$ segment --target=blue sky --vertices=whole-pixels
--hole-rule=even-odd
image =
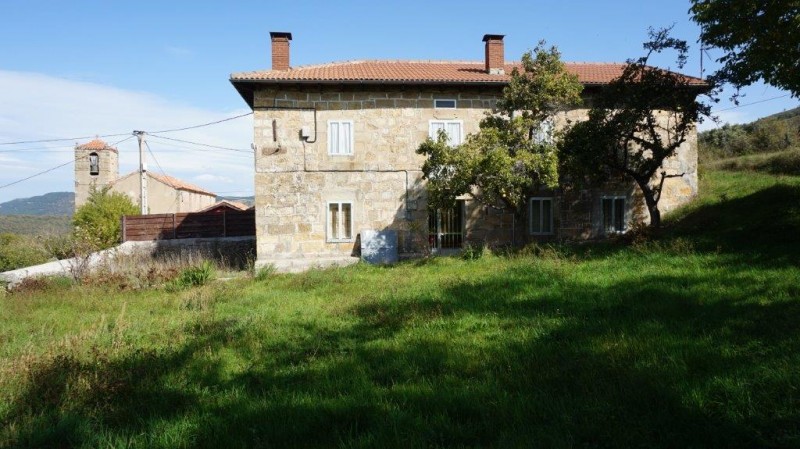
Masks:
[[[228,81],[230,72],[270,68],[269,31],[292,31],[291,62],[293,66],[351,59],[429,59],[482,60],[483,54],[482,34],[505,34],[506,59],[516,59],[542,39],[559,47],[565,61],[620,61],[640,55],[647,28],[674,25],[674,35],[693,43],[691,57],[683,72],[699,76],[698,27],[689,20],[689,1],[650,2],[634,1],[580,2],[424,1],[382,2],[368,1],[312,2],[308,1],[156,2],[4,0],[0,6],[0,114],[0,142],[123,133],[136,129],[153,130],[205,123],[249,111]],[[151,149],[165,172],[216,191],[231,194],[252,194],[252,160],[245,154],[151,139]],[[70,160],[73,141],[0,147],[0,186]],[[742,122],[798,106],[799,101],[774,88],[758,85],[747,89],[742,104],[760,103],[720,112],[723,121]],[[170,136],[187,140],[246,150],[252,139],[252,120],[248,117]],[[72,168],[68,166],[0,191],[0,201],[58,190],[72,191]],[[122,173],[133,170],[138,162],[134,139],[120,144]],[[724,94],[718,110],[732,107]],[[663,58],[655,62],[668,68],[672,61]],[[151,161],[150,170],[161,170]],[[706,58],[707,68],[715,65]]]

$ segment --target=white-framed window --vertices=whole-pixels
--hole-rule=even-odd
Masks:
[[[463,140],[463,122],[460,120],[429,120],[429,137],[434,140],[437,139],[440,131],[444,131],[446,133],[448,140],[448,144],[452,146],[460,145]]]
[[[626,198],[623,196],[605,196],[601,198],[601,213],[603,230],[605,234],[622,233],[626,231]]]
[[[352,155],[354,146],[353,125],[353,120],[330,120],[328,123],[328,155]]]
[[[92,152],[88,157],[90,169],[89,168],[90,174],[91,175],[99,175],[99,156],[96,152]]]
[[[455,109],[457,103],[455,99],[434,99],[434,108],[437,109]]]
[[[529,199],[529,233],[532,235],[549,235],[553,234],[553,197],[533,197]]]
[[[352,203],[348,202],[327,202],[327,241],[332,242],[344,242],[353,241]]]

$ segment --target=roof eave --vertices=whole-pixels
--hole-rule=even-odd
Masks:
[[[344,79],[340,80],[328,79],[323,80],[317,79],[295,79],[291,80],[285,79],[241,79],[230,78],[229,80],[252,110],[254,106],[253,96],[256,85],[272,85],[276,86],[285,85],[378,85],[405,86],[409,85],[422,86],[454,86],[499,87],[506,86],[508,80],[484,81],[448,80],[444,81],[424,80],[378,80],[372,79],[360,80]],[[702,92],[708,90],[711,86],[705,82],[701,84],[689,86]],[[610,83],[604,82],[580,82],[585,86],[603,86]]]

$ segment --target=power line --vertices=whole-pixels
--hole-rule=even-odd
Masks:
[[[37,173],[16,181],[0,186],[0,190],[1,189],[12,186],[31,179],[38,176],[48,173],[60,168],[78,161],[89,156],[88,155],[75,158],[65,163],[59,165]],[[128,137],[119,141],[109,145],[110,146],[118,145],[118,144],[130,139],[134,136],[128,136]]]
[[[46,143],[89,139],[96,138],[108,138],[124,136],[128,136],[130,133],[119,133],[117,134],[94,135],[88,136],[84,136],[65,138],[58,138],[22,141],[0,142],[0,146],[37,143]],[[247,113],[210,122],[186,127],[163,130],[154,132],[155,133],[161,133],[174,132],[210,126],[232,120],[251,115],[254,113],[252,112]]]
[[[162,133],[175,132],[193,129],[209,126],[233,120],[243,117],[248,116],[253,114],[252,110],[251,112],[219,120],[203,124],[179,128],[156,131],[151,132],[150,134]]]
[[[116,134],[96,135],[65,138],[46,139],[36,140],[23,141],[5,142],[0,143],[0,145],[15,145],[19,144],[42,143],[57,142],[64,141],[79,140],[99,138],[105,138],[125,136],[129,135],[129,133],[119,133],[121,134]]]
[[[172,141],[190,144],[207,147],[230,151],[241,152],[250,154],[254,154],[252,150],[247,150],[235,148],[225,147],[213,145],[191,141],[173,138],[155,135],[148,133],[151,137]]]
[[[178,144],[170,142],[158,142],[159,145],[169,145],[166,149],[162,148],[158,149],[160,153],[184,153],[186,152],[175,148],[197,152],[218,153],[216,154],[225,153],[229,156],[250,159],[252,158],[252,153],[248,154],[232,154],[227,150],[208,148],[200,148]],[[158,136],[150,136],[154,138]]]
[[[736,109],[743,107],[752,105],[766,102],[790,96],[792,94],[786,94],[774,97],[753,102],[745,104],[740,104],[736,106],[724,109],[712,111],[712,113],[716,113]]]

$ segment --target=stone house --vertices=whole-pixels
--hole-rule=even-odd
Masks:
[[[231,83],[254,112],[255,190],[258,265],[273,264],[279,269],[295,271],[311,266],[356,261],[361,230],[397,230],[400,253],[455,250],[470,241],[499,245],[547,239],[591,238],[624,231],[635,215],[646,212],[633,184],[579,192],[545,191],[531,193],[528,203],[527,221],[523,227],[511,212],[484,207],[465,196],[453,210],[428,210],[421,167],[425,159],[414,152],[423,141],[444,128],[454,145],[478,130],[479,122],[494,106],[508,80],[515,63],[505,61],[503,35],[484,35],[484,60],[479,62],[439,61],[351,61],[300,67],[290,67],[290,33],[272,32],[272,69],[231,74]],[[697,194],[697,150],[695,133],[664,167],[672,173],[683,173],[683,177],[667,179],[660,207],[667,213]],[[567,63],[567,69],[578,75],[587,97],[621,74],[624,64],[588,63]],[[555,127],[587,117],[586,107],[570,110],[557,117]]]
[[[110,188],[110,191],[122,193],[130,197],[134,204],[139,204],[140,196],[140,181],[139,172],[135,171],[120,177],[119,173],[118,150],[98,138],[87,143],[75,146],[75,210],[86,202],[92,189]],[[195,185],[167,175],[153,173],[148,171],[147,176],[148,181],[147,186],[148,211],[150,214],[192,212],[208,208],[216,203],[216,194]]]

